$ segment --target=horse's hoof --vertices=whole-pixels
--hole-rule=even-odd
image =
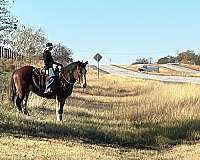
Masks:
[[[23,114],[25,114],[25,115],[29,116],[31,115],[27,112]]]
[[[18,109],[17,110],[18,113],[23,113],[22,110]]]
[[[28,116],[30,116],[28,111],[27,110],[23,110],[23,113]]]
[[[62,115],[58,114],[60,115],[57,115],[57,121],[60,122],[62,121]]]

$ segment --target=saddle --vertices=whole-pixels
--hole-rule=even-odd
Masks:
[[[46,83],[48,79],[48,74],[47,74],[45,69],[41,68],[35,68],[33,71],[34,75],[33,80],[35,84],[40,91],[41,92],[43,93],[44,92],[46,87]]]
[[[33,79],[35,84],[38,88],[40,91],[40,92],[44,93],[46,87],[46,83],[47,83],[49,77],[48,76],[48,70],[47,70],[44,68],[36,68],[33,70],[35,75],[37,75],[36,78]],[[58,68],[55,68],[54,72],[55,74],[55,83],[58,83],[59,78],[59,74],[60,72]]]

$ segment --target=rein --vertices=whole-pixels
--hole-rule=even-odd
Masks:
[[[75,83],[76,82],[72,83],[70,82],[65,78],[63,74],[62,73],[62,77],[65,81],[66,82],[71,85],[74,85]]]

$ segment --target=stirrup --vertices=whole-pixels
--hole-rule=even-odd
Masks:
[[[49,94],[54,92],[50,89],[48,89],[44,91],[44,94]]]

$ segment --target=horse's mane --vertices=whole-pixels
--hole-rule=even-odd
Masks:
[[[82,62],[78,61],[74,62],[72,62],[63,66],[62,69],[63,70],[69,69],[73,69],[74,65],[79,64],[80,66]]]

